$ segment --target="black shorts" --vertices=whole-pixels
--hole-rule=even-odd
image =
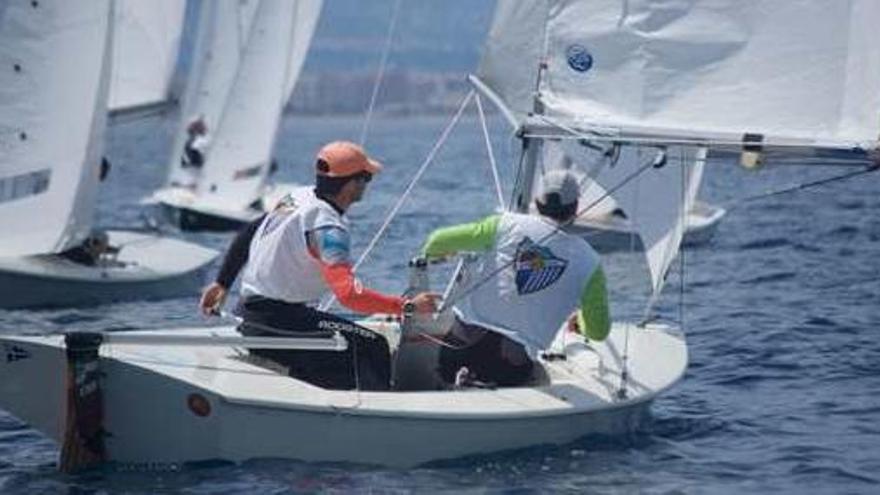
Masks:
[[[242,301],[238,311],[245,321],[237,328],[245,336],[310,337],[330,337],[338,330],[348,341],[347,351],[318,351],[263,349],[251,349],[252,354],[271,360],[289,368],[289,375],[323,388],[336,389],[388,390],[390,382],[390,354],[387,341],[383,336],[341,317],[300,304],[293,304],[267,298],[250,296]],[[264,327],[270,327],[281,331],[270,330]]]
[[[439,373],[443,380],[449,384],[454,383],[456,374],[461,367],[467,367],[478,380],[504,387],[520,386],[530,381],[533,369],[533,363],[527,356],[521,345],[500,334],[484,328],[466,324],[457,320],[455,324],[460,326],[463,331],[476,335],[482,333],[482,337],[470,344],[460,341],[453,336],[447,336],[447,340],[453,347],[441,347],[439,358]],[[517,348],[524,358],[523,363],[518,365],[509,362],[503,357],[502,348],[505,344]]]

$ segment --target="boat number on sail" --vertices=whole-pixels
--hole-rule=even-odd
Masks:
[[[31,354],[25,349],[16,345],[4,344],[4,350],[6,358],[6,362],[11,363],[13,362],[27,359],[31,357]]]
[[[517,292],[521,295],[537,292],[546,288],[558,280],[565,270],[568,262],[555,256],[549,248],[537,245],[527,237],[518,244],[515,256],[515,263]]]
[[[568,47],[566,51],[566,56],[569,67],[578,72],[586,72],[591,69],[593,62],[593,57],[583,45],[575,44]]]

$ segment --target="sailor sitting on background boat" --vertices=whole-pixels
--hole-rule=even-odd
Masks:
[[[106,232],[96,230],[91,232],[87,238],[80,244],[60,253],[60,255],[76,263],[88,266],[95,266],[119,263],[112,259],[105,259],[105,256],[112,256],[119,252],[119,248],[110,245],[108,236]]]
[[[464,283],[464,299],[454,305],[455,322],[446,339],[450,346],[440,349],[439,373],[448,384],[469,379],[505,386],[522,385],[530,379],[534,361],[540,351],[548,348],[558,331],[570,316],[584,335],[593,340],[605,340],[610,328],[605,279],[598,255],[584,239],[562,232],[560,225],[570,221],[577,212],[579,188],[575,177],[562,169],[544,174],[536,204],[539,215],[508,213],[491,216],[477,222],[438,229],[430,235],[423,249],[423,255],[429,258],[442,257],[464,251],[485,251],[481,264],[471,279],[472,286]]]
[[[246,227],[234,240],[226,256],[217,281],[204,290],[200,305],[204,313],[215,311],[222,303],[229,288],[246,259],[241,292],[243,297],[241,310],[244,322],[239,329],[245,335],[279,336],[302,335],[340,331],[349,341],[348,351],[342,352],[284,350],[264,350],[253,352],[288,367],[290,375],[327,388],[345,389],[356,388],[375,390],[388,389],[390,381],[390,355],[388,345],[383,337],[344,318],[314,308],[330,289],[342,305],[356,312],[368,314],[380,313],[398,315],[406,311],[430,313],[435,310],[435,294],[421,293],[409,300],[366,289],[354,276],[350,254],[348,223],[344,214],[351,204],[360,200],[368,183],[382,166],[369,159],[359,146],[348,142],[333,142],[323,147],[317,155],[315,188],[301,190],[284,201],[271,212]],[[271,329],[282,329],[283,335]]]
[[[187,184],[181,184],[187,187],[194,187],[204,163],[209,141],[206,124],[203,117],[199,116],[191,121],[187,128],[187,137],[181,157],[181,167],[185,170],[189,172],[190,178]]]

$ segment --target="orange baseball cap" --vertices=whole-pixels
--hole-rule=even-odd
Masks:
[[[362,147],[354,143],[346,141],[336,141],[327,144],[321,148],[317,155],[317,159],[321,161],[318,165],[317,174],[328,177],[346,177],[362,172],[367,172],[371,174],[376,174],[382,169],[382,165],[378,162],[369,158],[364,151]]]

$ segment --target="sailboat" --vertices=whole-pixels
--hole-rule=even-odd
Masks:
[[[0,405],[62,444],[62,468],[103,461],[169,464],[200,460],[272,457],[403,466],[545,444],[563,444],[591,434],[613,435],[631,432],[643,425],[653,401],[680,380],[688,364],[688,349],[682,329],[654,318],[651,312],[683,237],[684,220],[710,150],[753,150],[756,134],[769,165],[773,152],[795,157],[821,149],[851,153],[852,164],[864,164],[864,151],[876,149],[880,118],[880,55],[870,43],[880,5],[872,0],[854,0],[846,8],[819,0],[793,4],[766,0],[752,0],[749,9],[732,0],[659,5],[611,1],[499,1],[478,75],[447,132],[471,101],[491,100],[515,128],[523,144],[509,209],[525,213],[532,199],[535,179],[555,162],[546,157],[551,149],[589,167],[590,176],[632,213],[645,249],[652,289],[643,320],[614,322],[608,340],[590,343],[561,329],[550,348],[540,354],[531,384],[518,388],[431,389],[436,353],[431,337],[442,331],[442,318],[397,320],[380,315],[360,322],[387,336],[394,353],[395,390],[386,392],[326,390],[248,360],[244,349],[268,345],[238,336],[232,326],[59,336],[12,336],[0,338],[8,359],[0,362]],[[446,302],[454,301],[477,281],[466,258],[445,290]],[[276,346],[335,351],[344,346],[336,339],[277,339]],[[412,264],[411,289],[424,290],[428,264]],[[836,61],[840,68],[815,77],[815,60]],[[737,81],[735,90],[718,80]],[[632,209],[636,196],[644,207]]]
[[[146,233],[95,230],[93,218],[98,189],[111,67],[112,10],[110,1],[82,2],[55,1],[9,4],[1,11],[0,50],[7,61],[0,75],[0,128],[4,131],[0,148],[0,228],[5,233],[0,241],[0,308],[53,306],[181,295],[197,291],[208,264],[218,255],[215,251],[191,244]]]
[[[186,6],[185,0],[157,0],[146,2],[135,0],[118,0],[115,9],[111,83],[108,107],[112,116],[148,115],[167,107],[172,98],[170,87],[180,49]]]
[[[194,58],[168,167],[167,183],[147,201],[158,205],[164,217],[184,230],[233,230],[256,218],[297,185],[267,182],[277,165],[272,154],[284,106],[292,94],[309,46],[322,6],[322,0],[256,0],[234,1],[202,2]],[[202,143],[195,161],[189,159],[194,140],[199,136]]]

